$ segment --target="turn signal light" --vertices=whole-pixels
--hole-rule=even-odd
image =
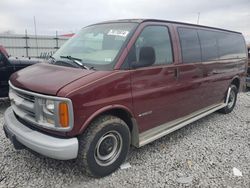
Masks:
[[[59,105],[59,115],[60,123],[61,127],[65,127],[63,128],[69,127],[69,118],[68,107],[67,103],[63,102],[62,101]]]

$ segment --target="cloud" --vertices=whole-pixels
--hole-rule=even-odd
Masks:
[[[37,28],[38,34],[53,34],[57,31],[61,33],[75,32],[84,26],[101,21],[128,18],[153,18],[196,23],[198,16],[198,12],[200,12],[200,24],[224,28],[232,30],[236,30],[242,32],[250,42],[250,15],[249,10],[250,4],[250,0],[223,0],[210,2],[210,0],[185,0],[181,1],[169,0],[96,0],[89,1],[75,0],[45,0],[41,1],[37,0],[1,0],[0,13],[0,32],[7,30],[13,30],[17,33],[24,33],[26,28],[30,34],[34,32],[34,24],[33,17],[36,17]]]

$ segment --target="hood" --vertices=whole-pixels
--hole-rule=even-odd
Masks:
[[[94,72],[96,71],[91,70],[86,70],[74,68],[64,67],[63,66],[51,65],[47,63],[40,63],[33,65],[19,71],[13,74],[10,79],[11,83],[15,86],[19,88],[44,94],[51,95],[56,95],[57,93],[61,88],[74,81],[81,78],[93,73]]]

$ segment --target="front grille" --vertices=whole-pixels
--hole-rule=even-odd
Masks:
[[[9,96],[11,103],[12,108],[16,115],[23,119],[24,119],[32,123],[36,121],[36,115],[35,110],[36,112],[35,105],[35,97],[29,94],[22,92],[24,91],[19,91],[15,89],[10,85]]]

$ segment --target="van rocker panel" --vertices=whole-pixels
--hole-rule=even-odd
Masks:
[[[172,122],[166,123],[162,125],[156,127],[152,129],[142,133],[139,136],[139,145],[136,147],[141,147],[160,138],[177,130],[187,125],[204,117],[226,106],[225,102],[220,104],[211,106],[204,109],[196,112],[192,114],[176,120]]]

